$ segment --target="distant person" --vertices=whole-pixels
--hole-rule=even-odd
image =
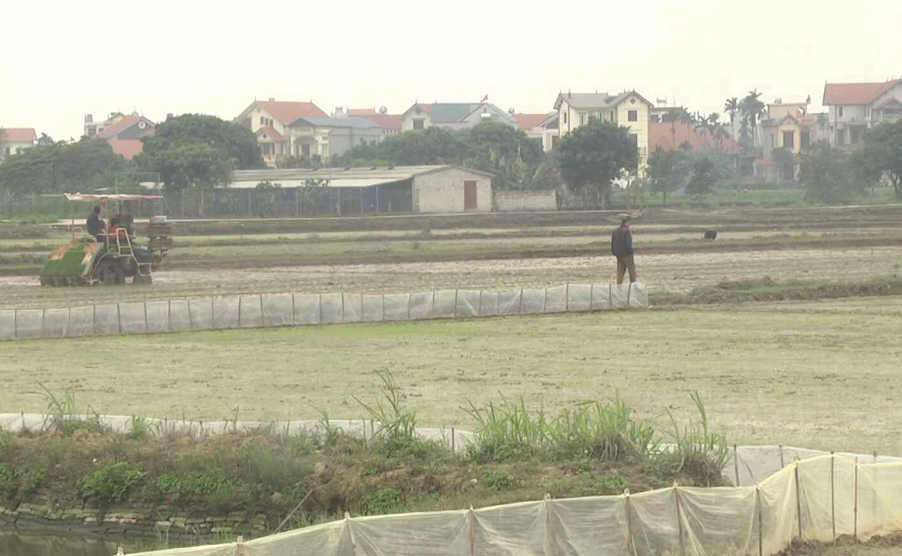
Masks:
[[[105,242],[105,233],[106,225],[103,219],[100,218],[100,213],[101,209],[100,206],[95,206],[88,216],[86,224],[88,234],[95,237],[98,242]]]
[[[611,246],[613,255],[617,258],[617,284],[622,284],[627,270],[629,271],[630,283],[636,282],[636,271],[634,261],[634,251],[632,245],[632,237],[629,225],[630,215],[624,215],[621,221],[621,225],[613,232]]]

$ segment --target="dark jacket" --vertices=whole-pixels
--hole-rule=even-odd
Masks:
[[[622,225],[613,232],[611,246],[613,255],[617,257],[625,257],[633,254],[632,239],[631,232],[628,226]]]
[[[105,224],[101,218],[92,211],[88,214],[86,225],[88,234],[95,236],[104,232]]]

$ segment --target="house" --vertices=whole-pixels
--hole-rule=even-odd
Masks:
[[[354,147],[364,143],[381,142],[384,133],[380,125],[367,118],[346,116],[342,117],[309,117],[305,116],[297,119],[286,127],[286,135],[282,136],[283,144],[290,155],[307,157],[316,156],[325,159],[331,156],[339,156]],[[263,135],[269,134],[273,138],[279,136],[271,127]],[[262,129],[258,131],[258,143],[268,140],[259,134]]]
[[[311,184],[317,184],[317,191],[320,195],[317,208],[320,213],[334,214],[387,213],[408,212],[427,213],[489,212],[493,209],[491,174],[450,165],[398,166],[393,167],[243,170],[233,172],[231,182],[227,187],[237,189],[255,189],[260,182],[266,181],[279,185],[282,191],[295,188],[299,194]]]
[[[436,103],[430,104],[415,103],[401,115],[402,120],[401,131],[406,131],[426,129],[432,127],[440,127],[452,130],[467,129],[484,122],[497,122],[517,128],[517,121],[507,112],[488,102],[472,103]]]
[[[119,117],[111,124],[104,123],[103,127],[95,132],[94,137],[105,140],[109,143],[115,153],[119,154],[127,160],[131,159],[142,151],[143,147],[142,138],[153,135],[156,124],[144,116],[133,113],[132,115]]]
[[[326,113],[312,102],[277,101],[273,97],[266,101],[254,101],[232,121],[250,130],[257,138],[264,161],[270,164],[274,164],[276,159],[283,156],[288,156],[291,152],[287,137],[290,125],[302,117],[329,117]]]
[[[880,83],[825,83],[822,106],[828,107],[828,122],[827,127],[831,144],[835,146],[858,145],[862,143],[862,135],[865,130],[875,125],[886,122],[896,122],[902,119],[902,79],[895,79]]]
[[[649,113],[653,106],[648,100],[635,91],[626,91],[616,95],[605,93],[559,93],[553,108],[558,112],[559,133],[561,138],[580,126],[585,124],[592,118],[602,119],[629,128],[631,137],[638,148],[640,172],[647,164],[649,140]]]
[[[679,121],[659,121],[651,120],[649,124],[649,152],[653,153],[656,149],[671,150],[687,147],[691,149],[701,150],[715,148],[723,149],[729,152],[736,152],[739,148],[738,143],[730,137],[716,137],[711,133],[697,129],[691,124]]]
[[[378,124],[382,130],[383,136],[397,135],[401,132],[402,122],[402,116],[399,114],[388,114],[386,107],[382,106],[378,112],[374,109],[347,109],[347,116],[365,118]]]
[[[0,128],[0,160],[34,146],[37,141],[37,136],[34,128]]]
[[[536,140],[541,143],[544,151],[549,152],[557,146],[558,136],[558,112],[550,112],[552,113],[532,114],[513,113],[512,114],[518,125],[518,129],[524,132],[529,137]]]

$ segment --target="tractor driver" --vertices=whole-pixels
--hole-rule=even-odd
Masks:
[[[106,225],[103,219],[99,217],[101,209],[100,206],[94,206],[92,211],[88,214],[86,225],[88,234],[94,236],[97,241],[105,243],[106,242],[105,231]]]

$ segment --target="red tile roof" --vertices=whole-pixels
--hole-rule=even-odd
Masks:
[[[402,115],[395,115],[369,114],[361,116],[379,125],[383,129],[400,129],[402,125]]]
[[[525,131],[536,127],[548,118],[549,114],[522,114],[516,113],[512,115],[516,120],[518,124],[518,128]]]
[[[672,128],[670,122],[649,122],[649,153],[654,152],[658,146],[665,150],[678,148],[687,141],[692,148],[712,148],[720,146],[712,135],[707,133],[701,134],[695,131],[692,126],[678,121]],[[738,148],[738,144],[730,137],[723,139],[723,147],[729,150]]]
[[[2,141],[13,143],[28,143],[37,141],[37,136],[34,128],[0,128],[2,131]]]
[[[143,144],[141,140],[137,139],[124,140],[114,139],[108,139],[107,142],[111,145],[113,152],[122,156],[127,160],[131,160],[135,156],[143,151]]]
[[[256,101],[256,104],[265,110],[272,116],[283,124],[288,125],[300,118],[305,117],[329,117],[327,114],[312,102],[265,101]]]
[[[347,116],[366,116],[377,115],[376,110],[372,108],[365,108],[361,109],[347,109]]]
[[[153,128],[155,124],[148,119],[142,116],[127,116],[99,132],[97,137],[104,138],[111,138],[128,129],[142,121],[146,122],[149,128]],[[148,130],[143,130],[142,135],[148,135]]]
[[[261,135],[265,133],[269,139],[271,139],[275,142],[282,142],[285,140],[284,136],[271,127],[266,126],[258,129],[254,134],[259,137]]]
[[[889,89],[901,83],[902,79],[878,83],[826,83],[825,86],[823,100],[823,105],[860,105],[869,104]]]

